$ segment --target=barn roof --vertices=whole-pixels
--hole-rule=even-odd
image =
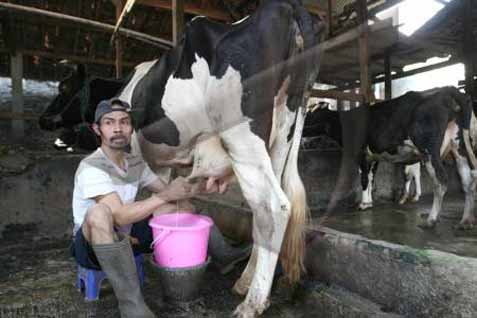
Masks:
[[[463,1],[455,0],[448,3],[432,18],[409,37],[399,32],[396,26],[392,26],[391,21],[379,21],[370,26],[369,41],[370,73],[375,82],[379,81],[379,77],[384,71],[384,59],[387,53],[391,55],[392,71],[396,73],[393,77],[397,78],[417,72],[407,73],[403,70],[404,66],[425,61],[430,58],[451,56],[449,61],[442,62],[439,66],[443,66],[463,62],[464,58],[462,50],[463,32],[464,25],[462,16],[463,8]],[[329,50],[323,59],[320,75],[320,81],[341,87],[356,86],[356,81],[360,79],[359,50],[358,42],[355,37],[353,40],[347,40]],[[474,6],[472,15],[474,19],[473,25],[477,27],[477,8]],[[477,28],[473,29],[475,40],[477,36]]]
[[[73,61],[87,63],[91,72],[104,76],[114,76],[114,47],[110,42],[110,32],[94,28],[32,14],[23,14],[13,11],[0,9],[0,73],[7,76],[9,67],[8,55],[14,47],[24,53],[24,73],[26,78],[59,79],[62,75],[61,68],[56,65],[60,59],[69,59]],[[398,74],[394,76],[402,76],[404,65],[425,61],[430,57],[452,55],[452,62],[462,61],[461,47],[462,22],[458,14],[462,12],[460,0],[453,0],[410,38],[402,35],[390,21],[378,21],[370,27],[369,41],[370,71],[373,78],[384,72],[384,57],[388,54],[392,55],[392,69]],[[329,47],[321,62],[320,81],[343,87],[353,85],[360,79],[359,52],[357,37],[359,31],[353,10],[354,0],[332,0],[335,4],[332,11],[333,19],[333,32],[325,45]],[[139,0],[126,21],[124,27],[168,40],[172,38],[171,0]],[[116,20],[116,10],[112,0],[14,0],[13,3],[81,17],[114,25]],[[231,22],[250,14],[261,0],[185,0],[185,17],[186,21],[197,15],[204,15],[223,22]],[[126,70],[139,62],[157,58],[164,50],[133,39],[127,39],[123,44],[123,64]],[[329,0],[305,0],[308,10],[327,19]],[[371,16],[379,10],[399,2],[401,0],[367,0]]]

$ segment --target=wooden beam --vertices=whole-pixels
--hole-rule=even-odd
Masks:
[[[473,11],[473,4],[474,0],[463,0],[462,10],[463,22],[463,35],[462,42],[463,56],[465,67],[465,90],[467,94],[471,95],[474,100],[477,98],[476,94],[477,94],[475,87],[476,87],[474,77],[476,74],[476,68],[474,62],[474,42],[475,40],[473,34],[473,19],[472,15]],[[477,108],[474,108],[474,113],[477,113]]]
[[[368,43],[369,39],[368,15],[367,2],[366,0],[357,0],[357,7],[358,23],[362,26],[363,30],[359,37],[359,49],[360,71],[360,91],[364,96],[364,101],[369,104],[372,100],[371,93],[372,95],[371,89],[369,67],[369,47]]]
[[[23,55],[30,56],[36,56],[53,59],[66,59],[70,60],[74,62],[87,64],[110,65],[114,65],[116,62],[110,59],[94,58],[94,59],[82,56],[73,55],[69,54],[59,54],[59,55],[49,51],[37,50],[22,50],[20,51]],[[135,66],[141,62],[134,62],[128,61],[121,63],[125,66],[130,68]],[[8,49],[0,48],[0,53],[9,53]]]
[[[333,11],[335,7],[335,0],[328,0],[327,14],[328,26],[328,37],[331,37],[333,33]]]
[[[313,14],[318,16],[323,17],[327,16],[327,10],[326,10],[320,6],[321,5],[308,3],[304,5],[307,10],[308,11]],[[336,0],[332,0],[334,1]]]
[[[384,79],[385,85],[385,100],[388,100],[392,98],[392,79],[391,74],[392,76],[391,69],[392,71],[391,62],[391,55],[389,51],[387,51],[384,58],[384,69],[385,81]]]
[[[0,7],[8,10],[24,14],[36,15],[40,15],[54,19],[72,22],[93,28],[99,29],[113,33],[115,26],[108,24],[91,20],[58,13],[26,6],[18,5],[4,2],[0,2]],[[164,39],[159,38],[125,28],[119,28],[118,32],[128,38],[132,38],[167,50],[172,47],[172,42]]]
[[[407,77],[418,74],[449,66],[454,65],[462,61],[455,59],[450,59],[450,60],[434,64],[419,68],[404,72],[399,72],[393,75],[391,75],[391,79],[394,80]],[[350,85],[346,86],[339,86],[335,89],[341,90],[345,90],[354,89],[360,86],[358,85]],[[379,78],[374,78],[372,81],[373,84],[384,82],[384,76]]]
[[[369,29],[369,32],[377,32],[392,28],[396,28],[392,24],[391,19],[387,19],[378,22],[370,26],[366,25],[360,25],[353,29],[343,33],[328,40],[323,42],[319,45],[324,51],[328,51],[339,47],[345,45],[350,42],[356,40],[360,37],[362,33]]]
[[[222,21],[231,22],[231,17],[225,12],[221,10],[209,8],[210,9],[204,9],[200,7],[200,4],[196,3],[191,3],[189,2],[184,4],[184,12],[188,14],[196,15],[201,16],[205,16],[215,20]],[[137,3],[140,4],[153,7],[172,11],[173,8],[171,0],[138,0]]]
[[[174,46],[177,46],[182,36],[184,29],[184,0],[172,0],[172,6],[173,38],[173,42]]]
[[[327,98],[339,100],[345,100],[355,102],[363,103],[364,99],[362,95],[360,94],[351,93],[343,92],[335,90],[328,90],[312,89],[309,97]]]
[[[120,35],[118,35],[115,39],[115,73],[117,79],[123,78],[122,77],[122,40]],[[116,11],[116,21],[117,23],[120,17],[124,6],[124,2],[121,0],[114,2],[115,7]]]
[[[23,113],[24,109],[23,88],[22,79],[23,81],[23,54],[17,51],[10,56],[11,62],[11,70],[12,92],[12,112]],[[13,135],[15,139],[22,139],[24,136],[24,120],[13,120],[12,123],[12,129]]]

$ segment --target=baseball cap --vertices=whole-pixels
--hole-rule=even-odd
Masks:
[[[126,102],[116,98],[111,98],[113,99],[103,100],[98,104],[95,113],[94,123],[99,123],[100,120],[102,116],[108,113],[115,111],[123,111],[129,113],[131,110],[131,106]]]

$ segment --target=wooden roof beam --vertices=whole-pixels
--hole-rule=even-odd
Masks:
[[[204,16],[220,21],[230,22],[231,20],[230,15],[223,11],[218,9],[205,9],[201,7],[200,3],[184,3],[184,13],[189,14]],[[143,5],[172,11],[172,2],[169,0],[137,0],[137,3]]]
[[[32,49],[34,50],[27,49],[23,49],[19,51],[24,55],[29,56],[37,56],[45,58],[54,59],[66,59],[70,60],[74,62],[87,64],[110,65],[115,65],[115,61],[109,58],[91,58],[84,56],[80,56],[61,52],[57,53],[49,52],[51,51]],[[136,62],[126,61],[121,64],[127,67],[134,67],[141,62]],[[0,48],[0,53],[9,53],[9,50],[5,48]]]
[[[71,22],[85,26],[110,32],[114,32],[115,26],[88,19],[82,18],[60,13],[27,6],[12,4],[10,3],[0,2],[0,9],[5,9],[11,11],[29,15],[39,15],[53,19]],[[172,47],[172,42],[170,41],[155,37],[125,28],[121,28],[117,31],[127,38],[132,38],[167,50]]]
[[[195,3],[184,3],[184,12],[187,14],[191,14],[201,16],[205,16],[219,21],[228,22],[232,22],[232,17],[226,12],[222,10],[218,9],[209,8],[207,9],[202,6],[200,2]],[[163,9],[172,11],[172,4],[170,0],[137,0],[137,3],[143,5]],[[308,11],[316,15],[322,16],[326,16],[327,14],[326,10],[317,5],[313,4],[304,5]]]

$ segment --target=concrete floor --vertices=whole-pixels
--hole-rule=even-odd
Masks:
[[[86,302],[75,287],[76,267],[68,252],[69,240],[51,239],[32,240],[25,236],[25,241],[6,241],[0,247],[0,262],[2,266],[0,273],[0,318],[77,318],[81,317],[96,318],[119,318],[116,299],[108,282],[103,282],[99,302]],[[288,288],[280,287],[280,283],[277,279],[271,294],[272,306],[263,314],[263,318],[303,318],[307,317],[346,318],[370,317],[397,318],[401,316],[383,312],[379,306],[336,286],[325,285],[306,277],[293,292]],[[163,302],[160,279],[146,257],[146,281],[143,291],[146,300],[152,311],[162,318],[199,318],[206,317],[217,318],[230,317],[242,298],[232,292],[232,286],[240,274],[244,264],[226,276],[222,275],[211,264],[207,269],[199,298],[195,301],[183,304],[170,304]]]
[[[434,229],[424,229],[418,226],[424,216],[420,216],[429,211],[432,205],[432,195],[427,195],[418,202],[399,205],[392,203],[375,203],[374,208],[364,211],[357,211],[353,209],[346,210],[323,217],[323,213],[316,210],[312,211],[313,221],[336,230],[361,235],[372,240],[380,240],[408,246],[419,249],[433,249],[469,257],[477,257],[477,227],[471,230],[458,230],[454,228],[459,222],[462,216],[463,208],[463,198],[459,195],[447,195],[444,200],[443,211],[440,216],[440,221]]]

